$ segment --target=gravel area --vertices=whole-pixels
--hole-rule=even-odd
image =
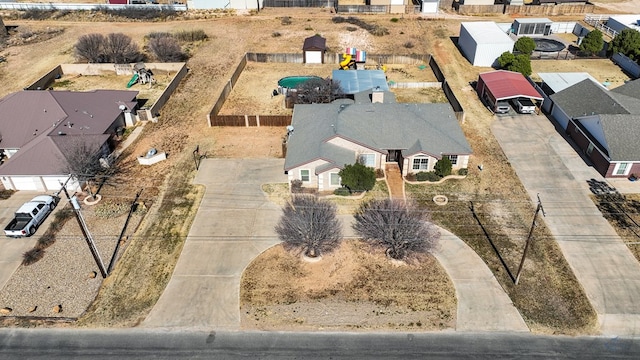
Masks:
[[[66,318],[76,318],[82,315],[97,295],[103,279],[85,241],[75,218],[70,218],[57,233],[55,243],[46,249],[44,257],[34,264],[27,266],[21,265],[0,292],[0,308],[11,308],[11,312],[2,316]],[[131,199],[113,199],[104,197],[98,204],[90,206],[83,204],[81,212],[94,239],[98,250],[107,268],[115,248],[118,237],[125,223]],[[131,236],[143,218],[143,211],[136,211],[129,222],[126,235]],[[120,255],[126,246],[126,241],[120,249]],[[55,312],[57,306],[61,306],[61,311]],[[39,234],[43,234],[46,229],[40,229]]]

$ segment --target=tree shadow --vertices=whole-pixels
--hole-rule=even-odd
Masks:
[[[474,218],[482,230],[484,234],[494,251],[501,263],[504,268],[512,281],[515,283],[515,278],[495,244],[492,239],[490,235],[475,212],[474,204],[471,200],[469,208]]]

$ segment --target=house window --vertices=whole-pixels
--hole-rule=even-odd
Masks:
[[[339,177],[338,173],[331,173],[330,176],[330,185],[333,186],[340,186],[341,182],[340,175]]]
[[[586,155],[589,156],[590,156],[594,148],[594,147],[593,143],[589,143],[588,147],[586,151]]]
[[[413,170],[428,170],[428,158],[426,157],[415,157],[413,161]]]
[[[615,168],[614,171],[614,175],[627,175],[628,172],[630,167],[629,168],[629,163],[618,163]]]
[[[358,160],[359,163],[368,167],[375,167],[375,154],[360,154]]]
[[[448,157],[452,165],[456,165],[457,164],[458,156],[459,155],[449,155],[446,157]]]
[[[300,170],[300,177],[301,181],[305,182],[309,182],[310,180],[310,174],[308,169],[303,169],[305,170]]]

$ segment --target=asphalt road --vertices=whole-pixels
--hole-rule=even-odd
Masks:
[[[139,329],[113,330],[27,329],[0,329],[0,359],[40,359],[97,358],[174,359],[181,358],[258,359],[408,359],[412,358],[431,359],[512,359],[516,358],[547,359],[573,359],[638,358],[640,354],[640,342],[630,338],[543,336],[523,333],[312,333],[256,332],[199,332]]]

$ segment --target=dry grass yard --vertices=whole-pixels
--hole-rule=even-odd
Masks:
[[[601,83],[608,81],[611,83],[610,88],[614,88],[623,84],[625,81],[631,79],[621,69],[611,61],[607,59],[576,59],[572,60],[536,60],[532,61],[532,69],[533,71],[532,78],[535,82],[540,80],[535,73],[562,72],[587,72]]]
[[[241,311],[243,327],[264,330],[323,330],[327,331],[346,330],[379,330],[428,331],[450,329],[455,327],[456,307],[455,289],[445,271],[432,256],[425,256],[418,264],[392,264],[381,251],[371,249],[369,245],[355,240],[347,240],[336,251],[324,255],[319,262],[311,263],[302,261],[300,257],[286,251],[279,245],[268,250],[247,268],[243,276],[241,292]]]
[[[60,63],[74,62],[73,46],[79,36],[93,32],[124,32],[142,46],[149,32],[203,29],[210,38],[194,50],[188,64],[191,71],[162,110],[159,122],[146,124],[141,137],[122,156],[129,170],[118,182],[118,187],[105,187],[104,197],[132,197],[143,187],[143,200],[153,200],[153,204],[127,247],[113,274],[101,284],[97,297],[76,326],[105,327],[135,326],[143,320],[158,299],[171,275],[204,189],[190,184],[196,172],[191,153],[199,144],[201,153],[223,157],[280,157],[283,129],[208,128],[206,115],[243,54],[247,52],[299,52],[304,38],[318,33],[326,37],[331,51],[335,52],[349,46],[379,54],[433,53],[467,114],[463,129],[474,151],[467,179],[430,188],[415,187],[411,192],[428,209],[433,208],[427,200],[434,192],[448,194],[451,204],[448,212],[433,209],[435,221],[458,235],[478,252],[494,273],[532,329],[539,332],[574,334],[592,332],[596,321],[594,313],[554,242],[542,225],[536,235],[544,239],[533,246],[531,260],[517,289],[512,283],[468,207],[474,202],[476,212],[511,270],[522,248],[522,232],[530,223],[534,207],[489,129],[493,118],[480,103],[469,82],[476,80],[479,72],[488,69],[474,68],[460,55],[450,38],[458,35],[460,19],[420,19],[410,15],[391,23],[392,16],[358,15],[362,20],[388,29],[389,35],[375,36],[345,23],[335,24],[330,20],[335,15],[324,9],[266,9],[254,16],[232,16],[210,19],[203,13],[181,15],[184,19],[199,17],[193,20],[140,22],[80,14],[75,18],[68,14],[58,20],[26,21],[2,14],[7,25],[45,31],[49,27],[63,27],[55,37],[38,42],[2,48],[0,53],[7,61],[0,64],[0,96],[20,90]],[[440,329],[454,327],[455,302],[447,295],[430,307],[419,307],[407,313],[411,303],[402,287],[408,284],[400,281],[389,293],[397,293],[396,299],[357,289],[380,290],[360,274],[391,279],[412,278],[419,283],[439,285],[433,290],[448,295],[452,285],[433,260],[394,269],[382,259],[361,248],[356,253],[336,252],[336,266],[351,266],[352,280],[342,278],[315,288],[318,295],[314,300],[305,289],[294,288],[290,291],[305,309],[305,316],[298,315],[297,303],[283,304],[279,298],[267,294],[260,283],[243,283],[242,288],[264,294],[257,298],[243,292],[244,325],[248,328],[280,329],[298,321],[298,327],[348,329],[358,328]],[[402,317],[382,325],[387,314],[362,315],[363,323],[353,318],[341,322],[341,315],[354,310],[354,303],[372,311],[371,304],[385,303]],[[290,257],[276,273],[290,279],[306,275],[309,265]],[[136,158],[151,147],[170,154],[166,161],[144,168],[137,165]],[[267,256],[261,256],[249,267],[248,274],[274,265]],[[320,307],[339,315],[329,322],[311,311]],[[278,71],[264,89],[267,96],[281,75]],[[619,75],[619,70],[611,68],[612,72],[598,74],[611,80]],[[496,16],[481,19],[511,22],[510,16]],[[367,263],[380,265],[385,271],[371,271]],[[281,19],[290,16],[291,24],[285,25]],[[420,297],[421,305],[430,302],[429,298]],[[429,271],[440,272],[432,278],[427,278]],[[353,284],[353,289],[344,291],[346,284]],[[437,93],[423,96],[438,98]],[[409,41],[414,47],[402,46]],[[391,71],[390,77],[401,75]],[[482,163],[485,171],[477,170]]]

